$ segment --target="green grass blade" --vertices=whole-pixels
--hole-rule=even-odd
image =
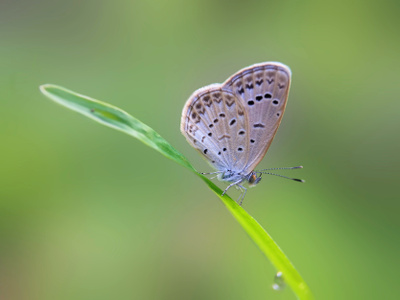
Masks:
[[[218,196],[254,242],[272,263],[278,271],[282,272],[285,281],[292,289],[299,299],[314,299],[307,285],[290,261],[274,241],[256,220],[249,215],[246,211],[227,195],[221,196],[223,191],[207,178],[197,172],[184,156],[151,128],[117,107],[111,105],[74,92],[55,85],[47,84],[39,87],[42,93],[52,100],[66,107],[82,114],[102,124],[131,135],[162,154],[168,158],[173,160],[192,171],[204,181],[214,193]]]
[[[221,196],[223,191],[212,182],[203,176],[198,174],[221,200],[231,213],[241,225],[250,237],[257,245],[275,267],[277,271],[281,271],[285,282],[293,291],[299,299],[305,299],[310,300],[314,298],[308,286],[291,262],[271,237],[261,225],[239,205],[227,195]]]
[[[117,107],[111,105],[74,92],[59,86],[46,84],[39,87],[42,93],[52,100],[70,109],[80,113],[102,124],[133,136],[152,148],[158,151],[165,156],[194,171],[194,169],[184,156],[175,149],[170,144],[151,128]]]

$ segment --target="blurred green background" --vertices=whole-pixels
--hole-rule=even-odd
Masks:
[[[304,169],[282,174],[307,179],[307,184],[299,184],[266,175],[260,185],[248,192],[244,206],[268,231],[296,266],[318,299],[399,299],[399,203],[398,199],[399,141],[400,48],[399,31],[399,1],[182,1],[98,1],[21,0],[0,2],[0,114],[1,118],[0,197],[0,299],[295,299],[289,288],[277,293],[271,288],[275,271],[217,198],[196,176],[130,137],[101,126],[46,99],[37,89],[40,84],[53,83],[119,106],[153,128],[190,159],[200,171],[210,171],[209,167],[187,143],[179,131],[181,110],[186,100],[195,89],[214,82],[221,82],[238,70],[251,64],[266,61],[280,61],[292,67],[293,79],[288,106],[279,131],[260,168],[305,165]]]

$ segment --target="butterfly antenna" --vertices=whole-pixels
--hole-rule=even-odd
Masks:
[[[294,178],[289,177],[282,175],[273,173],[265,172],[259,172],[257,171],[256,173],[266,174],[271,175],[278,176],[286,179],[293,180],[299,182],[305,182],[305,180]]]
[[[294,167],[288,167],[274,168],[270,168],[259,170],[260,171],[276,170],[282,170],[297,169],[301,169],[304,167],[302,166],[298,166]]]

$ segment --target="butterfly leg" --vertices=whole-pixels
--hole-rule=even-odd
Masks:
[[[242,206],[242,203],[246,194],[247,190],[248,189],[242,186],[243,185],[238,184],[238,186],[243,192],[240,196],[237,202],[239,202],[239,205]],[[240,203],[239,201],[240,199]]]
[[[225,196],[224,195],[228,190],[230,188],[233,186],[238,185],[244,180],[242,179],[238,180],[238,181],[231,184],[225,189],[221,196]]]

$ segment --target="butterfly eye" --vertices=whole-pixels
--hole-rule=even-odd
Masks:
[[[248,180],[250,184],[253,184],[256,180],[257,178],[255,174],[252,174],[249,179],[250,180]]]
[[[248,181],[250,186],[253,186],[259,183],[261,179],[261,177],[258,177],[254,174],[253,174],[249,177]]]

